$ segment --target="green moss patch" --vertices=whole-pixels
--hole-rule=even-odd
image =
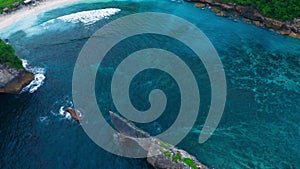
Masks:
[[[196,165],[192,159],[188,158],[184,158],[182,161],[189,166],[194,169],[198,169]]]
[[[4,41],[0,39],[0,64],[5,64],[11,67],[20,69],[23,68],[22,63],[22,61],[15,55],[15,51],[12,46],[5,43]]]
[[[176,163],[181,160],[181,154],[178,152],[172,157],[172,161],[176,162]]]
[[[165,151],[164,154],[166,157],[170,157],[171,153],[169,151]]]

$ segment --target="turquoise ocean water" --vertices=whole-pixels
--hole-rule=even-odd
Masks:
[[[189,48],[173,39],[156,35],[135,36],[121,42],[108,53],[98,70],[96,85],[96,92],[98,104],[102,111],[116,110],[110,94],[110,82],[114,71],[122,60],[131,53],[144,48],[157,47],[169,50],[178,55],[192,70],[200,87],[201,99],[200,111],[196,123],[188,136],[177,146],[188,151],[202,162],[212,168],[300,168],[300,41],[289,37],[278,35],[266,29],[247,24],[240,21],[234,22],[229,18],[216,17],[214,13],[194,7],[193,4],[167,0],[147,1],[93,1],[70,6],[43,13],[33,23],[27,19],[12,26],[7,30],[1,32],[0,36],[9,38],[20,57],[28,62],[28,67],[37,74],[37,83],[20,95],[0,94],[0,168],[7,169],[40,168],[47,169],[57,168],[61,169],[68,168],[77,169],[88,168],[122,169],[129,168],[151,168],[144,159],[131,159],[117,156],[109,153],[99,147],[89,139],[79,124],[72,120],[62,111],[62,107],[72,106],[72,76],[74,66],[80,50],[91,35],[105,24],[126,15],[142,12],[161,12],[175,15],[184,18],[195,25],[204,32],[218,51],[226,73],[228,94],[224,113],[218,128],[207,142],[199,145],[198,138],[210,107],[210,85],[207,73],[202,63]],[[133,105],[140,110],[145,110],[149,108],[148,96],[151,90],[158,88],[163,90],[168,98],[168,103],[164,114],[156,121],[146,124],[137,124],[140,128],[145,129],[153,135],[157,135],[167,129],[177,117],[180,105],[180,92],[177,84],[168,74],[157,70],[146,70],[134,78],[130,87],[130,94]],[[107,12],[105,16],[96,18],[92,17],[82,23],[75,13],[86,11],[102,9]],[[108,114],[102,114],[109,120]],[[84,15],[91,15],[88,11]]]

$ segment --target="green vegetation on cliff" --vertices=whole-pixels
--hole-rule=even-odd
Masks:
[[[6,8],[6,7],[10,9],[13,8],[13,4],[17,2],[23,2],[23,0],[0,0],[0,13],[2,13],[4,8]]]
[[[266,16],[272,18],[283,21],[292,20],[296,17],[300,17],[300,0],[217,0],[215,1],[224,2],[234,2],[241,5],[250,5],[257,8],[258,9]]]
[[[23,68],[22,63],[22,61],[15,55],[15,51],[12,46],[7,44],[2,40],[0,38],[0,64],[5,64],[12,67],[17,68]]]

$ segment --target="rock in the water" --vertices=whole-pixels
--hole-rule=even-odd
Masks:
[[[195,3],[194,6],[197,7],[202,8],[206,6],[206,4],[202,3]]]
[[[0,64],[0,93],[4,93],[19,94],[22,89],[26,86],[32,81],[34,80],[34,75],[30,72],[29,72],[24,69],[22,69],[12,68],[4,64]]]
[[[291,31],[288,25],[284,24],[283,24],[280,29],[279,31],[278,29],[278,33],[282,35],[288,35],[292,32]]]
[[[213,12],[215,12],[218,13],[222,11],[220,9],[216,7],[212,7],[211,10]]]
[[[300,34],[297,34],[293,32],[292,32],[288,35],[294,38],[300,39]]]
[[[229,17],[229,14],[223,11],[218,12],[216,15],[219,16],[225,17]]]
[[[251,20],[246,18],[243,18],[242,22],[243,20],[243,22],[251,24]]]
[[[261,26],[261,23],[258,21],[253,21],[253,24],[257,26]]]
[[[278,33],[282,35],[290,35],[291,31],[289,30],[279,30]]]
[[[151,165],[156,169],[207,169],[207,167],[201,163],[193,156],[192,156],[185,151],[177,148],[156,138],[152,137],[147,133],[139,129],[131,122],[112,112],[110,112],[111,119],[113,124],[118,131],[130,140],[135,141],[147,152],[147,162]],[[141,138],[141,137],[145,138],[149,138],[148,141],[140,141],[134,138]]]
[[[75,120],[79,122],[80,120],[81,114],[78,110],[68,107],[69,108],[65,108],[64,110],[69,113],[70,113],[71,117]]]

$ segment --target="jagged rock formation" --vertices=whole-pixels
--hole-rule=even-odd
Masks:
[[[4,93],[19,94],[22,89],[26,86],[33,80],[34,80],[34,75],[23,68],[22,69],[14,68],[8,66],[4,64],[0,64],[0,93]]]
[[[189,154],[185,151],[177,148],[156,138],[150,136],[150,134],[137,128],[133,123],[127,120],[112,112],[110,112],[111,120],[115,128],[119,131],[123,138],[126,137],[126,138],[136,142],[147,152],[147,162],[155,168],[158,169],[207,169],[207,167],[201,163],[193,156]],[[133,138],[149,138],[150,142],[142,142]]]

